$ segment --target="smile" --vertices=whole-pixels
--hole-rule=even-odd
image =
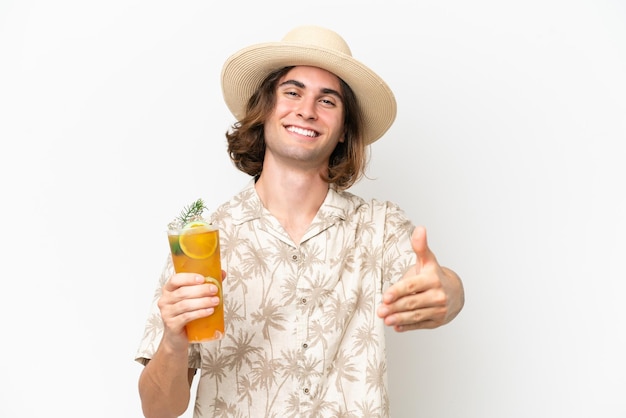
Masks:
[[[290,126],[286,127],[286,130],[290,132],[297,133],[297,134],[309,137],[317,137],[319,134],[315,131],[301,128],[294,126]]]

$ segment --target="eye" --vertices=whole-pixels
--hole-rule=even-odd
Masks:
[[[323,105],[331,107],[335,107],[336,106],[336,102],[334,99],[330,98],[323,98],[319,100]]]
[[[279,89],[278,93],[284,96],[289,97],[296,98],[300,96],[300,95],[299,91],[291,86],[289,86],[290,88]]]

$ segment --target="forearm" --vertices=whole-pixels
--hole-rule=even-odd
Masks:
[[[139,390],[144,416],[148,418],[169,418],[178,417],[183,414],[189,405],[190,395],[190,384],[188,374],[187,350],[173,350],[162,344],[154,356],[144,368],[139,379]]]

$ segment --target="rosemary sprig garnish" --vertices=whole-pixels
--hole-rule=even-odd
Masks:
[[[205,209],[207,209],[203,200],[200,198],[194,202],[190,205],[185,207],[181,212],[178,219],[183,225],[187,223],[192,220],[196,219],[201,216]]]
[[[170,229],[180,229],[190,222],[193,221],[202,220],[202,213],[206,210],[208,210],[202,199],[198,199],[189,206],[185,206],[178,216],[171,222],[166,226]]]

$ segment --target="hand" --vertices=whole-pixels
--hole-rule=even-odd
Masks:
[[[179,273],[171,276],[169,280],[164,284],[158,304],[164,325],[164,337],[173,338],[173,341],[187,342],[187,337],[185,329],[185,325],[192,320],[212,315],[215,307],[219,304],[218,289],[214,284],[207,283],[202,275],[191,273]],[[222,280],[227,276],[222,270]]]
[[[377,314],[389,326],[393,326],[395,331],[400,332],[417,329],[436,328],[449,322],[458,314],[464,303],[464,293],[462,284],[459,277],[451,270],[440,266],[434,254],[428,247],[425,227],[416,227],[412,234],[411,239],[412,246],[417,256],[416,265],[407,271],[402,279],[387,289],[383,296],[383,302],[378,308]]]

